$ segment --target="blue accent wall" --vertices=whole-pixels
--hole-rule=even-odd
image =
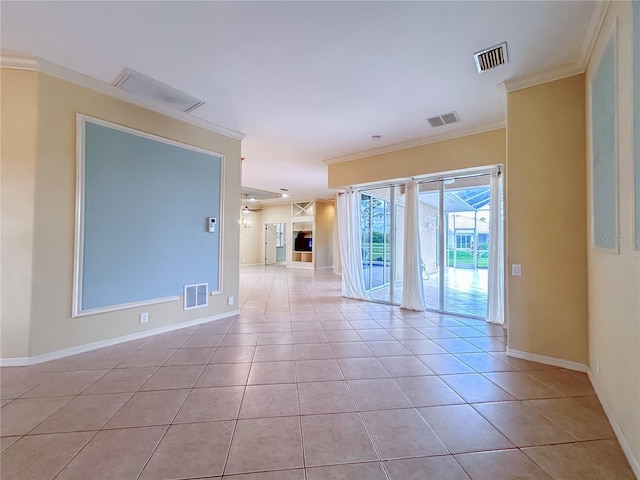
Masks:
[[[185,284],[209,282],[209,290],[218,290],[219,273],[221,157],[207,154],[85,121],[84,238],[81,310],[88,310],[181,295]],[[215,234],[207,232],[207,217],[217,217],[218,223]]]
[[[601,57],[593,77],[591,87],[592,123],[591,127],[593,160],[592,171],[593,193],[593,243],[595,247],[613,250],[617,249],[618,240],[617,219],[618,214],[617,207],[618,190],[617,185],[616,117],[616,102],[615,63],[616,47],[613,36],[609,41]]]

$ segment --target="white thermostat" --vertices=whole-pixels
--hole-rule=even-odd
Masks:
[[[208,230],[210,233],[214,233],[215,232],[216,222],[216,218],[212,217],[208,217]]]

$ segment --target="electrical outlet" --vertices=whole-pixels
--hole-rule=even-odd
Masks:
[[[229,296],[227,301],[227,305],[230,306],[234,305],[235,301],[235,297],[233,296]]]
[[[522,274],[522,269],[520,264],[512,264],[512,276],[521,276]]]
[[[148,312],[144,312],[139,314],[139,322],[140,324],[144,324],[148,323]]]

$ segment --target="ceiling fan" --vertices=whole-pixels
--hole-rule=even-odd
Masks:
[[[262,211],[262,208],[250,208],[247,202],[254,201],[256,201],[248,198],[248,194],[245,194],[245,199],[244,197],[243,201],[245,204],[243,208],[241,209],[241,213],[243,216],[246,215],[251,212],[258,212]]]

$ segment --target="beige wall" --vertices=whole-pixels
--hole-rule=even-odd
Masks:
[[[247,214],[247,221],[250,226],[248,229],[240,228],[240,241],[239,245],[240,255],[240,265],[262,264],[264,262],[263,239],[264,234],[261,216],[261,212],[255,211]]]
[[[588,256],[589,310],[589,364],[593,374],[593,380],[601,398],[608,406],[622,432],[630,454],[635,460],[636,473],[640,468],[640,260],[640,255],[633,251],[633,215],[634,193],[633,178],[634,174],[633,93],[633,66],[632,7],[630,2],[611,2],[608,12],[586,73],[587,87],[587,100],[590,96],[588,86],[600,55],[616,22],[618,26],[618,69],[617,138],[619,174],[619,218],[620,254],[602,253],[591,248],[592,243],[591,236],[587,234]],[[590,150],[586,162],[590,166]],[[586,144],[590,148],[590,137]]]
[[[1,284],[0,315],[1,335],[0,358],[28,356],[31,306],[33,252],[33,233],[36,150],[38,86],[38,73],[3,69],[0,74],[1,88],[1,174]]]
[[[330,165],[328,169],[328,187],[333,188],[410,177],[416,175],[456,170],[488,165],[501,164],[505,163],[505,129],[500,129],[478,134],[420,146],[336,164]]]
[[[333,267],[333,253],[334,249],[333,240],[333,232],[335,216],[335,207],[333,203],[316,200],[315,225],[314,252],[314,257],[315,268],[324,268]]]
[[[13,350],[9,356],[32,356],[196,319],[232,311],[238,306],[226,306],[227,295],[238,295],[239,227],[237,221],[240,205],[240,141],[191,125],[44,74],[38,74],[37,139],[31,139],[29,148],[36,148],[35,193],[33,221],[31,225],[33,239],[33,273],[30,322],[30,344],[28,349]],[[225,155],[223,221],[222,295],[210,297],[208,307],[183,312],[181,301],[164,303],[71,319],[74,252],[76,146],[76,111],[81,113],[220,153]],[[15,83],[23,83],[35,74],[16,71],[11,83],[3,82],[3,93]],[[10,270],[3,265],[3,275],[23,275],[24,266],[11,266]],[[16,102],[23,105],[33,101],[31,92],[22,92]],[[149,324],[138,325],[138,314],[143,311],[149,312]],[[10,296],[17,292],[3,289],[3,305],[5,295]],[[9,137],[3,128],[2,135],[3,145]],[[3,336],[3,342],[12,343],[12,339]]]
[[[522,264],[522,277],[508,277],[507,307],[509,323],[509,348],[522,351],[587,364],[587,298],[585,237],[586,233],[586,201],[584,74],[508,93],[507,132],[506,201],[507,216],[505,225],[508,264]]]

